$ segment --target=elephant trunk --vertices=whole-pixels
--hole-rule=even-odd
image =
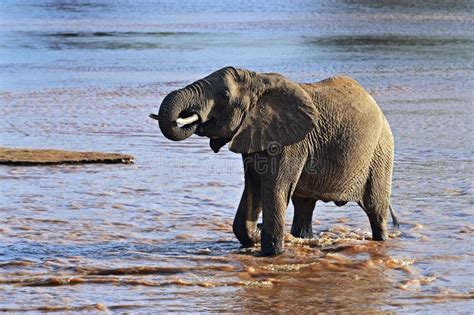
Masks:
[[[182,90],[178,90],[171,93],[165,97],[160,107],[158,115],[150,115],[151,118],[158,120],[160,129],[165,137],[174,141],[181,141],[191,136],[195,131],[199,124],[199,117],[197,113],[191,110],[191,106],[190,99]]]

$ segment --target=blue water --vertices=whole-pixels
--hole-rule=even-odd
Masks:
[[[4,113],[0,123],[0,146],[112,151],[135,155],[136,163],[132,166],[101,165],[41,167],[0,167],[0,310],[15,311],[199,311],[281,311],[398,312],[421,313],[446,312],[469,313],[473,306],[473,165],[474,17],[473,1],[374,1],[364,0],[300,1],[7,1],[0,2],[0,105]],[[276,259],[263,259],[241,252],[230,227],[243,187],[241,157],[226,150],[213,155],[206,139],[195,137],[176,144],[165,139],[147,115],[155,111],[166,94],[227,65],[265,72],[278,72],[298,82],[314,82],[341,73],[357,79],[374,96],[388,118],[397,144],[393,184],[393,203],[400,214],[402,234],[381,246],[358,239],[355,244],[327,249],[287,242],[287,252]],[[351,231],[358,237],[370,233],[366,216],[355,204],[339,208],[318,202],[314,218],[314,231]],[[173,274],[160,270],[139,271],[153,267],[178,268]],[[134,270],[129,274],[116,271],[127,266]],[[90,270],[101,271],[102,275],[92,275]],[[291,223],[291,205],[287,217]]]

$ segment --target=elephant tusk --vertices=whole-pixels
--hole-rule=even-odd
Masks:
[[[185,118],[179,118],[176,120],[177,126],[181,128],[189,124],[191,124],[199,120],[199,116],[196,114],[194,114],[190,116]]]

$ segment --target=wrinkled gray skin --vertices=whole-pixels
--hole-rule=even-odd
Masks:
[[[311,221],[314,208],[317,200],[334,201],[339,207],[350,201],[356,201],[368,216],[374,241],[387,240],[387,219],[390,208],[394,224],[399,224],[390,206],[390,197],[394,148],[393,137],[388,123],[374,99],[355,81],[348,77],[335,77],[311,84],[297,84],[278,74],[262,73],[227,67],[166,96],[162,103],[158,115],[150,115],[159,121],[160,129],[167,138],[176,141],[185,139],[193,134],[209,137],[211,147],[215,153],[228,142],[231,151],[242,154],[245,172],[245,187],[233,224],[233,231],[243,246],[251,246],[260,241],[263,255],[273,255],[283,251],[285,212],[291,197],[295,209],[291,233],[294,237],[313,238]],[[176,125],[177,119],[191,116],[197,113],[198,121],[182,127]],[[263,211],[263,224],[257,227],[257,220]]]

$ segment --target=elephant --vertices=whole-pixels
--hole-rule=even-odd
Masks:
[[[394,149],[394,139],[386,118],[372,96],[356,81],[346,76],[335,76],[316,83],[297,83],[277,73],[262,73],[231,67],[225,67],[181,89],[173,91],[164,98],[157,114],[150,114],[151,118],[156,119],[164,136],[172,141],[181,141],[194,134],[210,138],[210,147],[216,153],[227,143],[230,150],[242,155],[245,182],[242,196],[233,223],[233,232],[243,247],[250,247],[260,242],[262,255],[276,255],[283,252],[285,215],[290,199],[294,206],[294,216],[291,228],[292,236],[302,238],[313,238],[312,215],[317,201],[333,202],[339,207],[353,200],[364,210],[368,217],[374,241],[385,241],[388,236],[387,228],[388,212],[392,215],[393,224],[398,228],[398,220],[390,202]],[[256,224],[262,212],[263,224]]]

